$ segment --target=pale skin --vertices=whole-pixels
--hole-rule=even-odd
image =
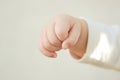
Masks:
[[[69,51],[69,52],[73,58],[78,59],[82,58],[86,51],[88,38],[88,26],[85,20],[76,18],[65,14],[60,15],[56,16],[47,24],[47,25],[41,34],[40,43],[39,48],[42,53],[46,56],[48,57],[55,58],[57,57],[57,53],[56,52],[62,49],[68,49]]]

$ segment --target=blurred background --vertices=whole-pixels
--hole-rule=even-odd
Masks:
[[[40,38],[40,33],[44,27],[45,24],[54,16],[59,14],[64,13],[77,17],[85,17],[92,20],[102,22],[108,24],[116,24],[120,25],[120,0],[0,0],[0,80],[120,80],[120,72],[119,72],[112,70],[108,70],[89,65],[78,63],[73,60],[67,51],[61,50],[63,51],[58,52],[58,57],[55,59],[51,59],[44,56],[39,52],[38,45]]]

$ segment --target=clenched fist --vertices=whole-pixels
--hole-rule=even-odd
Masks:
[[[41,35],[40,43],[39,48],[42,53],[46,56],[54,58],[57,57],[56,51],[59,51],[61,49],[69,49],[69,51],[72,57],[76,59],[79,59],[85,54],[87,45],[88,33],[88,29],[87,24],[85,20],[76,18],[68,15],[59,15],[55,17],[47,24],[47,25],[43,31]]]

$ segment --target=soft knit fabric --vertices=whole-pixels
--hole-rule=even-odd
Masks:
[[[105,68],[110,69],[119,70],[120,72],[120,26],[116,25],[107,25],[100,23],[95,22],[88,20],[85,19],[88,24],[88,39],[87,50],[85,54],[82,58],[83,59],[78,60],[81,62],[91,64]]]

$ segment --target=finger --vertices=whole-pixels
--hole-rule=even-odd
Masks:
[[[55,33],[55,27],[54,22],[51,22],[49,25],[51,26],[48,26],[47,31],[46,35],[47,34],[48,41],[53,45],[57,47],[61,47],[62,42],[58,39]]]
[[[64,49],[70,48],[70,47],[75,45],[77,42],[80,36],[81,29],[81,25],[79,24],[74,24],[70,32],[69,33],[69,37],[63,42],[62,47]]]
[[[53,57],[54,58],[58,56],[53,52],[49,51],[43,47],[45,46],[42,45],[42,43],[40,43],[39,48],[40,50],[43,54],[44,55],[48,57]]]
[[[43,31],[43,35],[41,35],[41,39],[39,44],[39,48],[42,53],[46,56],[51,57],[56,57],[57,56],[56,53],[48,50],[43,46],[44,36],[45,31]]]
[[[68,34],[69,31],[71,27],[70,22],[61,20],[57,20],[55,24],[55,32],[57,36],[60,41],[63,41],[67,38]]]
[[[49,42],[48,37],[50,35],[45,34],[48,32],[46,31],[44,31],[43,36],[44,34],[43,41],[43,45],[46,49],[50,51],[55,51],[53,52],[60,50],[61,48],[62,47],[57,47],[53,45]]]

